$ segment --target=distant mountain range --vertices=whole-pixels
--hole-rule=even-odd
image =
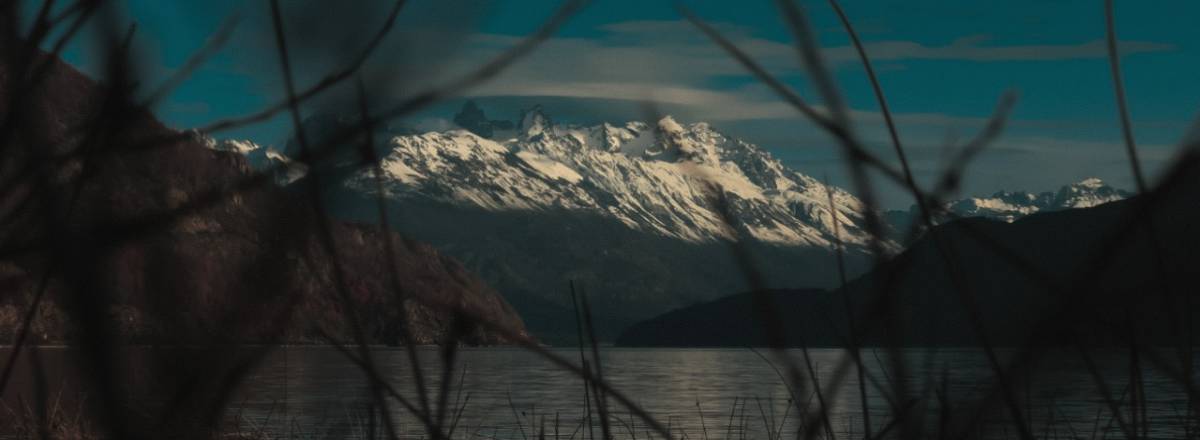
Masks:
[[[935,216],[935,223],[944,223],[950,219],[980,217],[1009,223],[1035,213],[1059,211],[1067,209],[1086,208],[1131,197],[1132,193],[1107,185],[1099,178],[1088,178],[1079,182],[1062,186],[1057,191],[1036,193],[1024,191],[1000,191],[986,197],[970,197],[947,202]],[[920,214],[918,206],[914,205],[908,211],[888,211],[884,215],[893,226],[894,230],[902,234],[910,228],[913,223],[920,223]]]
[[[1107,185],[1099,178],[1089,178],[1079,182],[1063,186],[1057,192],[1044,192],[1036,194],[1023,191],[1003,191],[995,193],[989,197],[976,197],[957,200],[947,205],[946,209],[959,217],[980,217],[1009,222],[1034,213],[1055,211],[1078,208],[1086,208],[1130,197],[1131,193]]]

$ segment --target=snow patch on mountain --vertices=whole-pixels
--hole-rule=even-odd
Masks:
[[[584,178],[572,169],[558,162],[539,154],[527,151],[518,151],[517,156],[544,176],[553,179],[560,179],[572,183],[578,183]]]
[[[250,141],[240,140],[232,140],[223,140],[215,142],[210,148],[221,151],[230,151],[245,155],[248,155],[260,149],[260,146]]]

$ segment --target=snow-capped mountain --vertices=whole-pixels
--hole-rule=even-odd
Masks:
[[[1081,181],[1063,186],[1055,192],[1042,192],[1036,194],[1024,191],[1001,191],[987,197],[975,197],[958,200],[946,205],[945,210],[957,217],[984,217],[1007,222],[1035,213],[1096,206],[1100,204],[1123,199],[1133,195],[1125,191],[1111,187],[1098,178],[1089,178]]]
[[[537,106],[524,112],[514,130],[487,130],[491,139],[463,129],[392,137],[390,153],[381,161],[386,177],[385,196],[394,200],[421,198],[497,211],[564,210],[604,215],[632,229],[696,243],[735,238],[716,205],[715,190],[723,193],[739,238],[781,245],[832,248],[835,238],[834,218],[829,214],[829,198],[832,193],[841,240],[851,246],[865,246],[870,239],[863,226],[863,204],[851,194],[791,170],[759,147],[719,133],[706,123],[683,124],[667,115],[651,125],[640,121],[586,126],[554,124]],[[376,189],[370,173],[365,170],[346,182],[353,189],[369,193]],[[478,108],[467,105],[481,119]]]
[[[1035,193],[1024,191],[1000,191],[985,197],[971,197],[955,200],[945,203],[935,217],[935,223],[941,223],[958,218],[979,217],[1010,223],[1023,217],[1041,212],[1061,211],[1066,209],[1085,208],[1131,197],[1131,193],[1105,184],[1101,179],[1094,177],[1060,187],[1057,191],[1050,191]],[[885,216],[891,224],[894,232],[903,235],[915,223],[920,221],[920,210],[914,205],[907,211],[888,211]],[[897,236],[898,241],[906,237]]]
[[[705,123],[682,123],[668,116],[649,123],[638,121],[580,126],[556,123],[537,106],[522,112],[515,122],[488,118],[478,106],[468,103],[455,119],[463,129],[419,133],[403,127],[381,129],[371,137],[383,174],[382,191],[390,226],[406,236],[429,243],[460,261],[500,292],[517,308],[533,332],[548,341],[572,342],[575,326],[566,287],[573,284],[587,291],[600,337],[612,337],[627,324],[682,306],[758,287],[832,287],[838,285],[835,231],[846,245],[845,266],[852,277],[870,265],[862,203],[850,194],[791,170],[759,147],[722,134]],[[379,222],[378,187],[372,169],[363,165],[360,148],[347,148],[343,154],[321,163],[298,163],[294,148],[274,149],[221,141],[210,147],[246,153],[258,167],[275,166],[277,183],[288,185],[308,173],[321,173],[328,209],[339,218],[363,222]],[[321,143],[341,127],[358,126],[353,117],[314,115],[303,125],[310,143]],[[744,270],[744,257],[751,259],[760,276],[753,281]],[[725,240],[740,239],[743,253],[733,253]],[[900,250],[892,241],[885,241],[885,249]],[[829,215],[831,194],[836,216]]]

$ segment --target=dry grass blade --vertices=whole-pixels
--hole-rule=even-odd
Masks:
[[[10,380],[19,356],[28,339],[31,327],[45,297],[50,278],[54,271],[55,262],[52,261],[39,279],[34,296],[21,320],[21,324],[4,365],[4,369],[0,375],[0,396],[5,391]]]
[[[1145,179],[1143,175],[1134,138],[1132,127],[1121,70],[1113,7],[1114,0],[1105,0],[1106,46],[1117,106],[1122,129],[1122,133],[1128,157],[1136,185],[1139,193],[1144,193],[1147,188]]]
[[[214,33],[208,39],[204,46],[192,53],[188,60],[159,86],[154,89],[143,102],[141,106],[149,108],[160,102],[188,78],[208,59],[219,51],[225,45],[235,29],[239,20],[235,16],[225,19]]]
[[[814,34],[803,11],[791,0],[777,0],[776,4],[780,8],[785,22],[793,34],[796,49],[804,66],[811,77],[831,114],[830,123],[822,125],[841,145],[858,195],[864,206],[863,215],[870,240],[868,246],[878,262],[882,263],[886,254],[882,243],[883,225],[875,209],[877,204],[871,180],[865,167],[881,160],[868,153],[855,136],[845,103],[822,56]],[[880,299],[885,310],[884,319],[889,335],[889,350],[892,360],[892,367],[897,373],[898,380],[893,383],[895,396],[903,400],[908,393],[905,377],[907,368],[899,349],[900,344],[898,323],[890,310],[894,309],[893,298],[885,291],[880,290],[876,296]],[[822,413],[827,431],[829,427],[827,416]],[[823,399],[818,389],[818,400]],[[909,177],[909,173],[904,173],[904,177]]]
[[[592,363],[595,368],[595,373],[597,378],[600,382],[604,382],[603,373],[603,368],[597,340],[593,323],[591,309],[586,294],[580,295],[584,321],[592,351]],[[593,396],[596,401],[598,411],[600,416],[603,440],[612,440],[612,432],[609,421],[609,410],[607,402],[607,398],[604,391],[595,387],[593,382]]]
[[[591,370],[585,354],[584,331],[583,316],[580,308],[578,296],[573,280],[569,284],[569,292],[572,303],[576,325],[577,346],[579,355],[580,364],[589,374]],[[584,393],[583,399],[584,403],[584,416],[588,434],[594,439],[595,437],[592,421],[591,396],[594,391],[592,386],[585,376],[583,383]]]
[[[646,424],[647,429],[652,430],[665,439],[672,439],[665,426],[628,396],[607,382],[599,380],[587,367],[574,365],[570,361],[542,346],[535,341],[509,327],[496,322],[486,317],[475,314],[468,310],[462,312],[482,327],[495,332],[506,338],[525,350],[535,354],[555,366],[595,384],[609,397],[624,407]],[[431,302],[429,306],[441,309],[451,309],[454,305],[437,302]]]
[[[844,142],[850,134],[823,113],[818,111],[790,87],[773,76],[762,66],[741,49],[685,7],[677,4],[677,8],[684,17],[724,50],[762,83],[766,85],[788,104],[812,121],[819,127],[839,140],[839,146],[848,150],[846,153],[881,173],[889,179],[903,185],[905,181],[904,174],[871,153],[863,149],[856,141]]]
[[[264,121],[281,112],[288,110],[290,106],[290,101],[304,102],[341,83],[353,77],[376,51],[380,45],[390,33],[400,12],[405,5],[407,0],[395,0],[392,7],[383,24],[376,32],[360,52],[343,68],[327,75],[316,83],[284,101],[269,106],[253,114],[237,118],[217,122],[197,130],[201,132],[210,133],[234,128]]]
[[[913,178],[911,169],[894,121],[893,116],[873,66],[858,35],[844,11],[837,0],[829,0],[829,3],[835,12],[847,33],[861,61],[881,111],[889,136],[894,148],[907,184],[913,193],[918,194],[919,190]],[[927,215],[927,209],[924,204],[923,198],[917,196],[916,200],[920,209]]]
[[[416,94],[400,103],[378,113],[369,120],[373,124],[378,124],[410,114],[444,98],[449,97],[475,86],[493,77],[528,54],[557,31],[567,20],[578,12],[588,2],[584,0],[567,0],[539,29],[508,50],[459,78],[454,79],[446,85],[432,88]],[[210,133],[228,130],[263,121],[286,109],[286,105],[278,104],[252,115],[215,122],[197,130],[201,132]],[[348,78],[361,67],[361,63],[371,52],[367,51],[360,59],[360,64],[351,66],[328,77],[303,93],[297,95],[297,100],[304,101]],[[355,134],[351,131],[332,136],[326,144],[339,146]],[[314,146],[314,150],[323,150],[326,146]]]
[[[781,11],[784,20],[793,35],[795,48],[803,65],[812,78],[831,116],[831,124],[846,133],[850,133],[850,121],[846,105],[836,84],[820,53],[820,48],[806,16],[794,0],[776,0],[777,5]]]
[[[551,17],[544,22],[540,28],[504,53],[481,66],[472,72],[441,87],[437,87],[419,94],[393,107],[382,111],[376,115],[376,119],[386,121],[410,114],[438,100],[467,90],[492,78],[517,61],[526,56],[554,34],[564,24],[587,4],[588,0],[566,0]]]
[[[689,9],[677,3],[676,8],[690,23],[699,29],[738,62],[783,99],[810,119],[819,124],[830,124],[825,115],[819,112],[804,99],[790,88],[772,75],[748,54],[718,31],[718,30],[701,19]]]
[[[1124,143],[1131,170],[1139,193],[1144,193],[1147,189],[1138,154],[1121,69],[1113,6],[1114,0],[1105,0],[1106,46],[1107,52]],[[1160,298],[1164,314],[1168,319],[1172,334],[1176,336],[1176,344],[1181,362],[1188,363],[1191,355],[1190,332],[1185,335],[1175,313],[1188,299],[1181,301],[1179,297],[1185,294],[1161,281],[1154,287]],[[1163,246],[1151,220],[1145,223],[1145,230],[1148,235],[1152,250],[1151,257],[1160,280],[1166,279],[1162,254]]]
[[[340,261],[333,238],[331,224],[321,199],[319,173],[312,173],[307,179],[311,207],[317,219],[318,230],[317,237],[333,265],[333,274],[335,281],[335,289],[343,305],[346,318],[349,323],[365,369],[373,371],[376,369],[365,334],[354,310],[352,297],[348,290],[344,269]],[[285,38],[284,25],[278,0],[272,0],[270,4],[272,21],[291,117],[296,133],[296,138],[301,150],[301,161],[308,157],[308,144],[301,120],[299,106],[295,93],[287,43]],[[388,414],[388,404],[380,386],[370,386],[372,396],[384,415]],[[384,425],[390,439],[396,437],[396,432],[390,417],[383,417]],[[368,371],[368,376],[373,382],[378,375]]]
[[[366,96],[366,90],[361,80],[358,80],[357,87],[360,117],[363,122],[362,130],[365,136],[361,150],[364,161],[370,165],[376,193],[376,206],[379,224],[386,232],[393,229],[389,218],[384,186],[384,173],[380,161],[375,152],[374,127],[368,122],[369,108]],[[414,385],[421,408],[426,414],[430,413],[430,405],[419,354],[410,330],[408,321],[402,316],[398,327],[413,374]],[[395,238],[389,234],[383,241],[384,256],[388,269],[388,279],[395,297],[402,302],[404,290],[399,277],[395,270],[398,266],[396,254]]]
[[[373,382],[374,386],[382,388],[388,396],[400,403],[402,407],[417,418],[428,431],[436,431],[439,427],[435,420],[430,417],[428,413],[419,408],[405,397],[380,375],[377,369],[371,368],[355,353],[330,335],[323,334],[323,339],[344,357],[352,362],[361,370],[370,375],[369,379]],[[436,438],[450,438],[446,435],[439,434],[432,437]]]
[[[856,326],[854,316],[854,310],[849,295],[842,295],[844,305],[846,313],[847,325],[851,330],[848,336],[849,350],[855,364],[863,425],[863,434],[866,439],[871,437],[871,431],[870,413],[865,381],[864,368],[861,358],[861,351],[855,333]],[[832,191],[826,177],[823,182],[826,186],[829,205],[830,220],[834,227],[834,246],[839,278],[840,287],[844,292],[847,282],[843,245],[840,234],[840,223],[837,217],[837,212]]]

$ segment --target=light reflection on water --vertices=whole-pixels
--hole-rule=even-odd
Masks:
[[[749,349],[644,349],[606,348],[601,351],[604,378],[670,429],[674,438],[794,438],[804,421],[790,401],[789,388],[773,367]],[[446,420],[458,420],[454,438],[533,439],[544,425],[547,437],[592,438],[583,417],[587,406],[583,380],[527,351],[511,348],[469,348],[458,351],[459,367],[452,376]],[[247,420],[249,425],[312,434],[339,429],[362,432],[372,399],[365,375],[335,349],[323,347],[291,347],[274,351],[244,382],[229,411]],[[1114,437],[1122,437],[1084,364],[1070,353],[1057,353],[1038,363],[1034,381],[1021,381],[1012,385],[1037,437],[1090,437],[1095,429]],[[983,398],[995,383],[986,359],[978,349],[904,350],[910,387],[915,404],[896,403],[913,415],[927,414],[925,437],[936,438],[941,397],[960,418],[973,413],[971,404]],[[834,349],[813,349],[809,352],[822,386],[834,435],[861,438],[863,430],[856,377],[850,369],[836,387],[830,384],[846,352]],[[1146,415],[1152,438],[1181,437],[1187,401],[1182,385],[1149,368],[1145,373]],[[376,348],[372,352],[382,375],[415,405],[420,405],[405,350]],[[1128,361],[1121,351],[1095,353],[1107,386],[1116,398],[1123,395],[1129,378]],[[649,428],[626,409],[612,403],[612,434],[618,438],[650,438]],[[430,401],[436,403],[442,369],[438,349],[423,347],[420,351]],[[875,433],[892,419],[891,404],[873,384],[867,388]],[[1016,437],[1015,426],[1005,420],[1005,410],[987,412],[975,427],[1000,437]],[[414,438],[428,437],[423,425],[393,401],[390,408],[402,434]],[[896,372],[883,373],[886,353],[866,350],[863,357],[870,379],[884,385]],[[64,374],[59,365],[69,362],[66,350],[41,350],[50,376]],[[817,409],[817,398],[808,383],[797,395],[802,404]],[[29,381],[28,369],[17,372],[15,387],[4,394],[7,401]],[[579,355],[575,349],[563,348],[550,351],[578,363]],[[597,414],[592,427],[598,439],[602,431]],[[788,352],[804,369],[799,350]]]

